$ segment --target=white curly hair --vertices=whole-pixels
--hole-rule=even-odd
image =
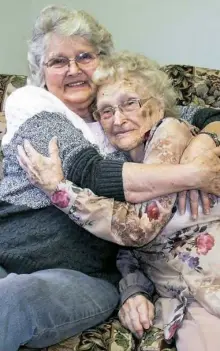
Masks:
[[[93,76],[94,83],[100,87],[106,84],[110,84],[125,79],[129,79],[129,77],[136,80],[140,87],[148,91],[149,96],[153,97],[161,103],[164,108],[164,113],[165,117],[178,117],[179,114],[176,103],[177,96],[173,87],[171,81],[166,73],[160,69],[160,66],[154,61],[141,54],[133,53],[127,51],[123,51],[114,54],[106,60],[100,63]]]
[[[29,74],[28,83],[36,86],[43,87],[45,86],[43,64],[45,57],[46,48],[52,34],[57,33],[57,34],[69,37],[74,36],[79,36],[87,39],[97,52],[107,56],[113,51],[113,43],[111,34],[91,16],[84,11],[70,10],[64,7],[56,6],[52,5],[45,8],[41,11],[40,15],[37,19],[34,26],[31,40],[29,41],[28,54]]]

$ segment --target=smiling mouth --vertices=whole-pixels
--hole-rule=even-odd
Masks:
[[[66,87],[74,88],[77,87],[75,88],[79,87],[88,86],[88,82],[84,81],[79,81],[81,82],[77,82],[66,84]]]
[[[134,130],[130,130],[126,131],[122,131],[118,133],[116,133],[117,138],[118,137],[122,137],[129,133],[133,131]]]

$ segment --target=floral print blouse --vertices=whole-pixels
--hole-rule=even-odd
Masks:
[[[209,311],[220,317],[220,289],[220,258],[219,254],[220,242],[220,210],[217,198],[212,197],[212,212],[210,216],[201,215],[197,222],[191,220],[189,208],[184,216],[177,215],[175,206],[176,194],[159,197],[153,200],[137,205],[122,203],[109,199],[97,197],[88,189],[80,189],[70,182],[66,181],[59,184],[57,190],[51,197],[52,203],[68,214],[70,218],[92,233],[106,240],[112,241],[122,246],[140,246],[135,249],[122,249],[119,254],[117,263],[123,277],[121,287],[125,278],[137,271],[142,272],[144,277],[149,277],[154,284],[159,298],[157,304],[157,313],[155,324],[164,329],[166,339],[171,339],[179,328],[186,312],[189,301],[195,299]],[[151,132],[145,147],[145,156],[143,162],[147,164],[157,163],[178,164],[182,154],[191,139],[198,131],[183,121],[170,118],[165,118]],[[171,311],[165,317],[162,310]]]

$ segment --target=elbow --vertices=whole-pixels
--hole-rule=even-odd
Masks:
[[[133,232],[132,229],[130,233],[127,232],[126,237],[124,238],[122,246],[130,247],[132,248],[136,248],[141,247],[145,245],[150,241],[148,235],[145,234],[147,233],[140,229],[140,230]]]
[[[124,191],[124,194],[126,202],[128,202],[132,204],[136,204],[142,202],[140,195],[141,194],[136,193],[132,191]]]
[[[126,202],[128,202],[132,204],[136,204],[144,202],[149,200],[153,197],[152,196],[150,197],[148,196],[150,195],[143,191],[143,192],[126,191],[124,191],[124,194]]]

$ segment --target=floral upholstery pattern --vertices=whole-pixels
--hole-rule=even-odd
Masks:
[[[176,351],[175,345],[167,345],[164,340],[162,331],[154,327],[147,331],[141,341],[137,341],[126,329],[121,326],[116,317],[98,326],[60,343],[41,350],[42,351],[130,351],[134,350],[141,351]],[[206,107],[220,108],[220,71],[216,70],[195,67],[191,66],[173,65],[169,65],[162,68],[170,77],[177,92],[179,105],[197,104]],[[4,112],[5,100],[13,90],[26,84],[26,77],[13,75],[0,75],[0,142],[5,129]],[[2,156],[0,152],[0,180],[2,175],[1,167]],[[34,351],[34,349],[30,349],[23,347],[19,351]]]
[[[169,65],[162,68],[169,76],[172,80],[178,95],[178,104],[181,105],[195,104],[200,105],[205,107],[209,107],[220,108],[220,71],[211,69],[200,68],[191,66]]]

